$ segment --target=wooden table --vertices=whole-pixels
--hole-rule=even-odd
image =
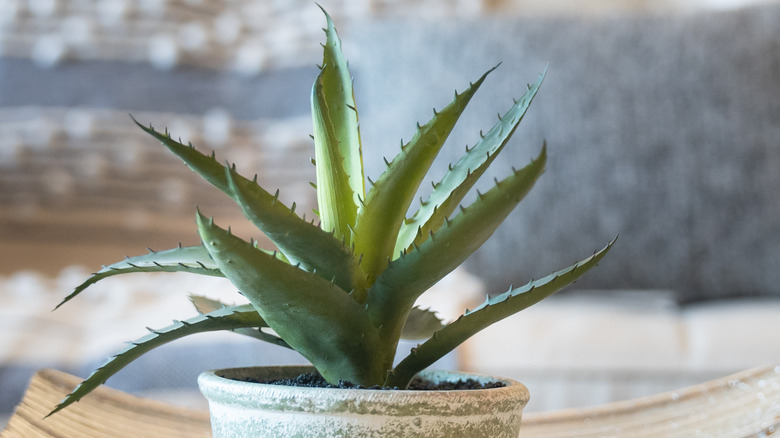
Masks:
[[[676,391],[592,408],[528,414],[523,419],[521,438],[594,437],[768,437],[780,429],[780,366],[765,366]],[[82,379],[59,371],[44,369],[34,376],[24,397],[0,438],[75,437],[146,437],[150,438],[165,437],[211,437],[207,411],[182,408],[156,401],[136,397],[105,387],[98,388],[88,397],[47,419],[42,418]]]

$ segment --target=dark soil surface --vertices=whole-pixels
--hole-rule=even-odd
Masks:
[[[378,386],[372,387],[364,387],[347,382],[342,381],[337,385],[328,384],[322,376],[318,372],[313,372],[300,375],[292,379],[285,379],[270,381],[261,381],[253,378],[237,379],[242,381],[280,385],[304,387],[334,388],[351,389],[370,389],[397,390],[400,388],[383,388]],[[434,383],[415,376],[408,389],[410,390],[433,391],[462,390],[481,389],[498,388],[506,386],[503,382],[490,382],[486,384],[481,383],[473,379],[461,380],[454,382],[446,382]]]

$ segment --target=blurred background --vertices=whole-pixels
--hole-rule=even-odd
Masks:
[[[621,238],[605,261],[568,292],[489,329],[466,345],[445,365],[521,379],[532,391],[530,410],[548,410],[631,398],[694,383],[753,366],[780,361],[780,287],[780,5],[777,1],[705,0],[519,0],[337,1],[319,2],[334,17],[353,74],[368,176],[378,176],[384,163],[421,123],[490,67],[502,63],[481,88],[439,158],[432,181],[505,110],[547,66],[545,84],[497,166],[480,187],[528,162],[547,140],[550,164],[534,190],[490,241],[430,301],[448,317],[486,293],[499,293],[582,259],[619,234]],[[49,310],[90,273],[127,255],[199,243],[193,220],[196,206],[244,237],[261,238],[228,199],[200,179],[131,122],[129,115],[233,163],[270,189],[281,188],[281,199],[307,212],[315,207],[309,95],[321,56],[323,14],[311,1],[165,0],[0,0],[0,414],[10,412],[36,368],[54,367],[85,376],[126,341],[142,335],[144,326],[158,327],[193,314],[186,294],[202,293],[233,300],[231,286],[220,281],[149,275],[109,279],[56,313]],[[217,334],[161,349],[108,383],[121,389],[169,400],[194,389],[197,371],[224,366],[300,362],[300,358]]]

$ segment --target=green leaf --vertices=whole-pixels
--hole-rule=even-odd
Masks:
[[[191,294],[190,299],[193,305],[200,314],[206,314],[229,306],[225,304],[218,300],[213,299],[204,296]]]
[[[185,162],[186,165],[215,187],[232,197],[225,175],[225,170],[224,166],[216,161],[214,154],[210,156],[205,155],[196,150],[192,144],[186,145],[174,140],[167,131],[163,134],[158,132],[151,126],[147,127],[139,123],[136,119],[131,116],[132,121],[143,130],[158,140],[173,153]]]
[[[231,169],[217,162],[213,155],[209,156],[202,154],[192,147],[173,140],[167,133],[163,135],[150,127],[145,127],[133,119],[137,125],[160,141],[170,150],[181,159],[194,171],[214,186],[228,195],[239,205],[250,220],[267,235],[292,264],[301,262],[306,269],[336,275],[347,271],[352,273],[351,260],[343,268],[335,265],[345,260],[344,254],[348,253],[342,242],[313,224],[297,216],[292,209],[287,207],[278,200],[278,192],[273,196],[254,181],[250,181]],[[318,258],[311,246],[305,243],[310,242],[329,256],[340,254],[333,259],[322,257]],[[236,187],[242,190],[238,193],[233,192]],[[230,182],[228,175],[233,178]]]
[[[55,307],[55,310],[79,294],[85,289],[103,279],[121,274],[143,272],[184,272],[219,277],[223,276],[218,268],[204,247],[202,245],[191,247],[178,247],[173,249],[157,252],[151,251],[145,255],[127,258],[122,261],[104,267],[81,284]]]
[[[71,393],[51,412],[47,416],[51,415],[76,402],[96,388],[127,365],[142,355],[155,348],[186,336],[198,333],[214,331],[233,330],[250,327],[264,327],[265,323],[250,305],[242,306],[228,307],[183,321],[178,321],[168,327],[158,330],[150,330],[149,334],[133,342],[124,350],[113,357],[105,364],[96,370]]]
[[[287,257],[292,264],[301,263],[305,269],[314,271],[327,280],[333,279],[338,286],[345,290],[359,289],[365,290],[365,278],[359,268],[351,250],[347,248],[331,234],[300,218],[256,183],[247,181],[228,168],[227,179],[235,200],[242,210],[245,216],[267,235]]]
[[[392,359],[376,353],[377,330],[370,322],[363,307],[354,300],[352,296],[334,284],[315,274],[276,260],[198,214],[198,228],[204,244],[221,270],[252,304],[269,326],[294,349],[308,359],[329,382],[336,383],[340,379],[346,379],[354,383],[371,386],[384,380],[384,373],[392,363]]]
[[[411,249],[412,244],[421,244],[428,236],[430,231],[436,231],[453,211],[502,150],[517,128],[538,91],[546,74],[545,68],[535,84],[529,86],[527,91],[498,121],[479,142],[462,157],[434,187],[433,192],[410,219],[405,220],[400,229],[394,252],[394,258],[398,257],[402,252]]]
[[[239,308],[244,310],[249,309],[254,312],[257,312],[252,305],[246,305],[238,307],[227,305],[219,301],[204,296],[194,295],[190,295],[190,299],[197,311],[201,314],[206,314],[217,311],[221,309],[232,307]],[[239,328],[232,330],[236,333],[251,337],[257,339],[290,349],[292,348],[279,337],[255,328]]]
[[[530,190],[543,171],[546,161],[546,148],[543,148],[537,159],[519,171],[513,170],[513,174],[498,183],[485,194],[479,194],[477,200],[468,207],[463,209],[454,219],[448,220],[442,228],[413,250],[390,263],[387,269],[383,272],[369,291],[367,304],[373,321],[385,321],[387,331],[399,329],[396,325],[403,314],[422,293],[458,266],[484,243]],[[386,323],[394,320],[396,324]]]
[[[404,218],[422,181],[458,119],[472,97],[494,67],[483,75],[461,94],[456,93],[454,100],[440,112],[434,112],[433,118],[424,125],[418,127],[417,132],[410,142],[403,146],[401,151],[392,161],[368,193],[364,207],[360,210],[355,230],[356,238],[356,253],[363,255],[362,268],[369,278],[369,282],[385,268],[388,259],[392,257],[398,233]]]
[[[336,238],[344,238],[351,243],[351,229],[355,224],[359,202],[365,197],[364,188],[364,175],[357,112],[353,92],[352,82],[347,63],[343,55],[339,38],[330,16],[323,10],[327,19],[326,37],[321,71],[313,86],[311,98],[315,147],[318,204],[322,228],[327,231],[335,231]]]
[[[593,255],[569,267],[553,273],[546,277],[530,282],[523,287],[512,289],[505,293],[488,299],[480,306],[466,313],[440,330],[430,339],[413,350],[411,354],[402,360],[390,374],[385,386],[394,386],[405,387],[414,375],[429,366],[472,336],[486,327],[533,305],[568,286],[597,264],[611,248],[616,240],[612,240],[607,246]]]
[[[425,339],[431,337],[433,333],[440,329],[444,326],[441,319],[437,317],[435,312],[414,307],[410,312],[402,329],[401,334],[401,338],[409,340]]]

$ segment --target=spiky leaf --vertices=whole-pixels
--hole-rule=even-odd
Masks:
[[[405,387],[414,375],[429,366],[472,336],[490,325],[533,305],[555,293],[574,282],[582,275],[597,264],[611,248],[615,241],[614,239],[604,248],[593,255],[569,267],[553,273],[546,277],[530,282],[522,287],[510,290],[493,298],[487,299],[485,303],[473,310],[468,312],[436,333],[433,337],[413,350],[411,354],[400,362],[389,376],[385,385]]]
[[[356,227],[356,253],[364,255],[362,267],[369,277],[369,282],[385,267],[388,258],[392,258],[397,235],[406,214],[422,181],[461,114],[474,94],[494,67],[484,74],[461,94],[456,93],[454,100],[424,125],[419,127],[411,141],[406,144],[381,175],[367,195],[364,208],[360,210]]]
[[[193,305],[200,314],[207,314],[220,309],[225,308],[230,306],[220,301],[205,296],[190,294],[190,300]]]
[[[228,168],[227,173],[228,182],[235,199],[246,217],[262,230],[288,257],[294,263],[300,262],[304,268],[314,271],[325,279],[333,279],[338,286],[345,290],[365,289],[365,278],[359,268],[351,250],[348,249],[331,234],[301,219],[279,201],[254,182],[247,181]]]
[[[99,271],[91,276],[58,304],[55,309],[67,302],[95,283],[106,278],[122,274],[144,272],[184,272],[219,277],[223,276],[203,245],[191,247],[180,247],[157,252],[151,251],[143,256],[129,257],[124,260],[104,267]]]
[[[375,352],[378,341],[376,330],[369,320],[364,309],[347,293],[334,284],[317,275],[279,261],[267,255],[198,214],[197,220],[199,232],[206,248],[227,278],[238,287],[272,329],[291,346],[309,360],[329,382],[337,383],[339,379],[346,379],[355,383],[373,385],[382,382],[388,359]]]
[[[76,402],[103,383],[135,359],[155,348],[183,337],[198,333],[214,331],[233,330],[251,327],[262,327],[266,326],[263,320],[249,304],[244,306],[228,307],[183,321],[179,321],[169,326],[159,330],[150,330],[149,334],[133,342],[124,350],[113,357],[105,364],[94,372],[68,395],[49,415],[51,415]]]
[[[401,338],[409,340],[413,340],[429,338],[435,332],[444,326],[441,319],[431,310],[414,307],[410,312],[402,329],[401,334]]]
[[[150,127],[145,127],[133,119],[138,126],[157,139],[204,179],[236,201],[250,218],[271,240],[288,259],[292,263],[302,263],[307,270],[329,272],[352,271],[347,267],[339,268],[333,265],[344,260],[343,256],[333,258],[325,257],[318,258],[316,251],[311,251],[311,244],[315,245],[328,255],[348,252],[344,247],[343,243],[313,224],[306,221],[296,215],[293,211],[278,200],[278,192],[273,196],[254,182],[249,180],[216,161],[215,157],[202,154],[193,147],[174,140],[169,135],[160,133]],[[240,202],[232,187],[241,187],[244,203]],[[252,200],[251,215],[245,208],[247,199]],[[232,174],[233,186],[227,177]]]
[[[215,187],[232,197],[225,176],[225,168],[218,162],[217,162],[214,155],[206,156],[195,149],[191,144],[187,145],[173,139],[166,129],[165,133],[161,133],[157,131],[151,126],[144,126],[131,116],[131,118],[136,125],[159,141],[173,153],[185,162],[186,165]]]
[[[234,306],[227,305],[219,301],[204,296],[194,295],[190,295],[190,299],[197,311],[201,314],[206,314]],[[287,343],[279,337],[255,328],[237,328],[233,330],[236,333],[257,339],[286,348],[292,349]],[[255,311],[252,307],[243,306],[242,309],[250,308]]]
[[[499,182],[492,188],[463,210],[421,245],[400,258],[393,261],[381,275],[369,291],[369,311],[373,320],[384,321],[386,330],[399,330],[400,318],[405,317],[401,312],[409,308],[418,296],[459,265],[488,239],[505,218],[526,195],[543,171],[546,161],[546,148],[543,148],[538,157],[521,170],[513,170],[513,174]]]
[[[317,196],[322,229],[335,232],[337,238],[345,238],[351,243],[351,229],[355,224],[360,199],[364,199],[364,177],[357,111],[352,88],[352,82],[347,63],[342,54],[341,43],[331,18],[325,13],[327,20],[326,34],[327,38],[324,47],[324,58],[320,73],[313,86],[311,98],[315,147],[317,186]]]
[[[434,190],[410,219],[405,220],[400,229],[394,252],[394,257],[409,249],[413,243],[418,245],[427,239],[430,231],[436,231],[452,213],[500,152],[514,133],[538,91],[546,74],[546,68],[534,84],[529,86],[527,91],[498,121],[456,164],[452,166],[442,179],[434,186]]]

